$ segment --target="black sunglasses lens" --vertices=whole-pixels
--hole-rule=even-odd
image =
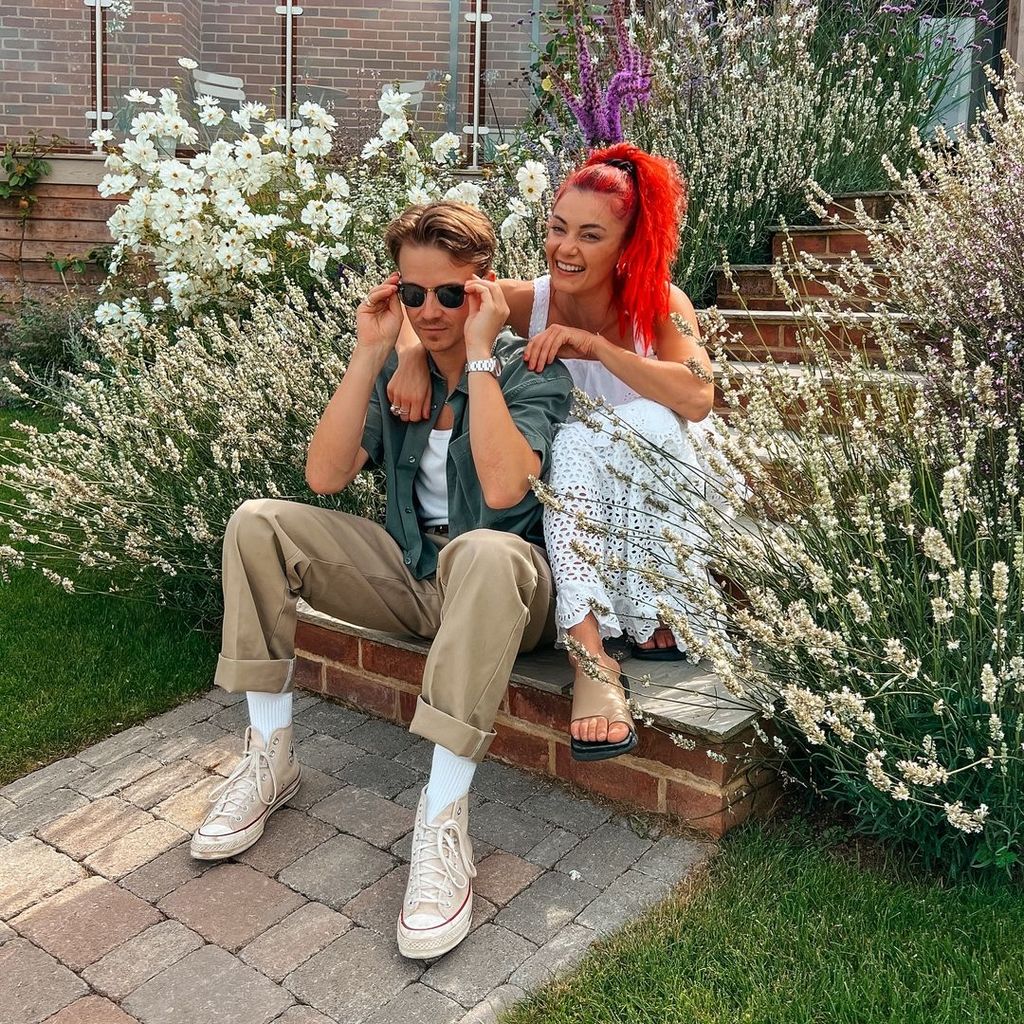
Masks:
[[[461,307],[464,301],[465,295],[465,288],[461,285],[445,285],[438,287],[435,293],[440,304],[445,307],[453,309]]]
[[[423,305],[426,298],[426,292],[424,288],[414,284],[400,283],[398,287],[399,296],[404,305],[415,308]]]

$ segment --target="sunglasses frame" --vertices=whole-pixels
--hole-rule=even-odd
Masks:
[[[428,293],[433,292],[437,298],[439,304],[446,309],[460,309],[465,303],[466,297],[465,284],[448,283],[433,287],[426,287],[410,282],[400,281],[397,286],[400,301],[409,308],[420,308],[425,304]],[[461,290],[461,299],[456,305],[451,305],[443,300],[440,293],[442,289],[454,289]],[[420,289],[423,293],[422,301],[415,303],[408,302],[403,294],[403,289],[408,287]]]

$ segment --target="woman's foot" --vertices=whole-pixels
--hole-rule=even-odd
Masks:
[[[649,650],[673,648],[677,646],[672,630],[664,626],[659,626],[653,635],[649,640],[635,645],[642,650]]]
[[[631,726],[621,721],[614,721],[609,725],[608,718],[601,716],[576,719],[570,723],[570,733],[573,738],[581,742],[601,742],[618,743],[626,739],[630,734]],[[602,683],[606,683],[622,689],[619,681],[620,669],[618,662],[603,652],[596,660],[602,669],[600,678]],[[570,658],[577,672],[582,672],[575,658]]]

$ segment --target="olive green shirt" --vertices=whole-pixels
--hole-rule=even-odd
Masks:
[[[531,489],[512,509],[492,509],[486,505],[470,448],[467,374],[463,375],[455,390],[448,397],[446,381],[428,356],[432,384],[431,415],[420,423],[406,423],[390,413],[386,387],[397,368],[397,355],[393,352],[376,382],[367,412],[362,443],[371,463],[384,469],[386,477],[386,529],[403,550],[405,563],[418,580],[435,574],[439,548],[426,540],[417,515],[414,484],[432,430],[447,398],[454,417],[447,458],[449,538],[481,527],[515,533],[532,542],[543,544],[542,507]],[[501,389],[513,422],[540,458],[542,477],[548,472],[553,437],[557,427],[569,415],[573,382],[567,369],[558,359],[540,373],[527,369],[522,357],[525,341],[506,329],[497,337],[493,352],[502,362]]]

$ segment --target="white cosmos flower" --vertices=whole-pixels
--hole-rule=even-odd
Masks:
[[[482,189],[473,182],[465,181],[449,189],[444,195],[445,199],[453,200],[468,203],[474,205],[479,205],[482,194]]]
[[[326,223],[328,215],[325,204],[321,201],[317,200],[310,200],[303,209],[300,214],[300,218],[301,222],[311,227],[315,233]]]
[[[176,115],[178,112],[178,96],[174,91],[168,88],[160,88],[160,103],[161,111],[167,115]]]
[[[199,121],[205,126],[212,127],[219,125],[223,120],[225,116],[224,110],[218,107],[211,106],[207,106],[200,109],[198,116]]]
[[[112,132],[107,129],[100,128],[93,131],[88,137],[90,142],[95,146],[100,146],[113,140],[114,136]]]
[[[289,135],[288,129],[283,120],[278,119],[266,122],[264,126],[263,139],[271,142],[277,145],[286,145],[288,141]]]
[[[378,101],[378,106],[382,113],[391,118],[400,118],[404,120],[405,108],[411,98],[411,94],[400,92],[389,86],[384,91]]]
[[[507,240],[512,237],[518,228],[521,222],[521,218],[515,214],[511,214],[502,221],[499,230],[502,238]]]
[[[294,152],[300,156],[325,156],[329,154],[331,149],[331,137],[326,130],[315,125],[304,125],[294,130],[291,135],[291,145]]]
[[[521,199],[513,197],[509,202],[509,208],[511,213],[519,217],[528,217],[530,213],[529,208]]]
[[[133,87],[125,96],[126,101],[130,103],[141,103],[151,105],[156,103],[155,98],[147,92],[141,90]]]
[[[428,204],[432,202],[432,196],[422,186],[414,186],[408,190],[407,195],[409,203],[418,205],[423,204]]]
[[[220,100],[208,94],[199,94],[194,102],[201,107],[220,106]]]
[[[415,166],[421,163],[420,156],[415,146],[407,140],[402,144],[402,155],[404,163],[408,166]]]
[[[446,163],[450,155],[459,151],[461,145],[459,137],[450,132],[446,132],[435,140],[431,145],[431,150],[432,156],[437,164],[442,164]]]
[[[260,121],[264,121],[269,111],[266,105],[260,102],[245,102],[240,105],[240,109],[244,109],[247,114],[253,119]]]
[[[300,105],[298,112],[300,117],[308,120],[311,124],[332,132],[337,126],[337,120],[320,105],[310,101],[307,101]]]
[[[404,117],[389,117],[381,126],[379,133],[381,140],[386,143],[393,143],[398,141],[404,135],[408,132],[408,123]]]
[[[317,181],[314,165],[301,157],[295,160],[295,172],[303,189],[307,191],[317,186]]]
[[[230,117],[242,130],[248,132],[251,128],[251,116],[249,111],[241,107],[239,110],[231,112]]]
[[[537,161],[527,160],[523,166],[516,173],[516,179],[523,197],[532,202],[539,202],[548,185],[547,175],[543,164]]]
[[[554,150],[549,137],[545,134],[540,136],[539,141],[543,148],[547,151],[549,155],[554,155]]]
[[[139,137],[159,134],[162,126],[161,115],[153,111],[143,111],[133,117],[130,125],[129,134]]]
[[[104,325],[116,323],[120,321],[121,317],[121,309],[118,304],[111,302],[103,302],[97,306],[94,312],[94,317],[99,324]]]
[[[334,172],[332,172],[326,175],[324,182],[325,187],[332,196],[339,198],[346,198],[350,196],[350,188],[348,183],[344,176]]]
[[[253,135],[247,135],[234,145],[234,154],[236,162],[239,167],[251,168],[261,160],[262,150],[259,141]]]
[[[310,251],[309,262],[310,270],[317,274],[322,274],[326,268],[327,262],[330,256],[330,252],[326,247],[317,245]]]
[[[374,138],[366,143],[361,153],[361,160],[369,160],[380,155],[384,147],[384,142],[379,138]]]
[[[165,161],[161,164],[158,172],[161,183],[169,188],[183,190],[193,186],[194,174],[186,165],[175,159]]]
[[[185,57],[180,57],[177,62],[179,66],[187,70],[194,70],[198,67],[198,63],[193,59]]]

